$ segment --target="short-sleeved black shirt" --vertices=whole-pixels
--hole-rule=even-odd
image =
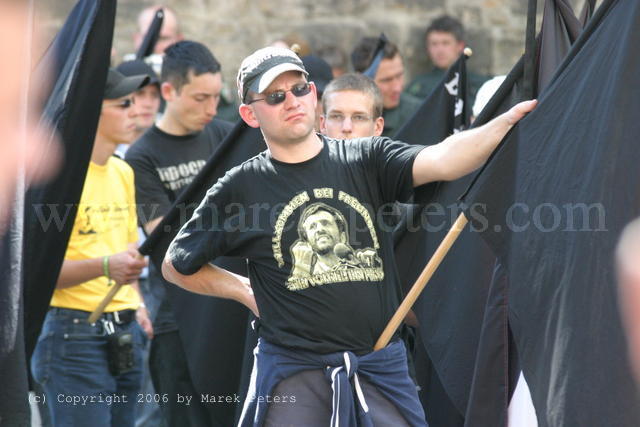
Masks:
[[[174,266],[181,274],[193,274],[206,263],[221,255],[246,257],[249,261],[249,276],[260,312],[261,336],[278,345],[323,353],[349,350],[358,353],[369,352],[399,304],[400,288],[394,261],[391,227],[386,225],[383,212],[396,200],[405,201],[412,195],[412,166],[416,155],[423,148],[377,137],[345,141],[323,138],[323,148],[319,154],[305,162],[292,164],[278,161],[265,152],[231,170],[211,188],[192,218],[182,229],[168,250]]]
[[[133,168],[135,176],[136,198],[139,222],[144,225],[156,218],[166,215],[173,203],[184,189],[190,184],[232,128],[232,124],[214,118],[201,132],[179,136],[168,134],[154,125],[127,150],[125,159]],[[170,303],[164,296],[154,320],[154,333],[159,334],[178,330]],[[149,267],[149,279],[152,286],[165,282],[160,273],[152,263]]]

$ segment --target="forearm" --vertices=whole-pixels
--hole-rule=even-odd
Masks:
[[[414,172],[414,181],[415,186],[434,181],[448,181],[457,179],[468,174],[482,166],[512,126],[502,115],[482,126],[452,135],[439,144],[427,147],[419,153],[415,163],[425,165],[417,173],[417,180]]]
[[[251,293],[248,279],[230,272],[219,267],[210,264],[206,264],[197,272],[191,275],[183,275],[176,270],[169,259],[165,258],[162,267],[162,272],[165,279],[191,292],[223,298],[231,299],[246,305],[248,297]]]
[[[490,155],[512,127],[536,106],[536,100],[520,102],[504,114],[497,117],[483,126],[452,135],[439,144],[424,148],[416,157],[413,167],[413,181],[415,187],[429,182],[455,180],[472,172],[484,164]]]
[[[71,260],[65,259],[62,266],[56,285],[56,289],[62,289],[74,286],[88,281],[104,275],[103,270],[103,258],[90,258],[92,259],[78,260]]]

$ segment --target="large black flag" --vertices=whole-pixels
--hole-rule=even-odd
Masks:
[[[198,295],[186,291],[171,284],[166,289],[179,329],[192,380],[197,391],[208,396],[232,396],[238,392],[242,400],[248,384],[245,380],[249,376],[252,363],[248,358],[257,339],[248,325],[249,313],[245,307],[235,301]],[[139,249],[141,253],[148,255],[159,270],[169,245],[183,224],[189,219],[207,192],[228,170],[263,151],[266,147],[259,129],[251,128],[240,120],[224,140],[189,186],[185,188],[164,218]],[[234,403],[217,402],[206,405],[213,425],[233,425],[239,414],[240,405]],[[235,273],[247,276],[245,260],[236,258],[221,257],[215,260],[215,264]]]
[[[467,230],[460,237],[413,308],[420,324],[415,357],[417,380],[422,389],[421,396],[429,423],[435,425],[462,425],[473,372],[475,356],[488,288],[482,284],[490,282],[494,258],[482,240]],[[414,201],[428,204],[404,205],[402,219],[394,234],[396,258],[402,282],[405,288],[413,284],[458,214],[457,199],[468,186],[471,176],[453,182],[434,184],[417,188]],[[466,56],[462,55],[448,71],[444,78],[412,118],[397,134],[395,138],[409,143],[430,145],[438,143],[448,136],[469,126],[470,107],[467,103]],[[464,262],[464,268],[460,268],[460,262]]]
[[[507,408],[519,376],[518,356],[508,320],[508,293],[509,283],[504,267],[497,261],[491,283],[476,282],[488,287],[488,292],[473,374],[465,415],[466,425],[476,425],[482,423],[499,426],[507,424]],[[546,0],[541,31],[535,40],[530,40],[526,47],[526,51],[536,53],[530,57],[534,59],[530,64],[526,62],[527,55],[517,64],[480,115],[475,124],[480,125],[512,106],[523,97],[536,97],[538,92],[546,87],[551,78],[557,71],[582,29],[582,23],[577,23],[572,8],[563,0]],[[524,72],[528,65],[530,72]]]
[[[538,107],[510,133],[464,197],[465,207],[485,209],[482,217],[470,215],[472,221],[500,260],[508,280],[508,315],[524,373],[529,385],[540,426],[593,425],[637,426],[640,422],[639,396],[626,359],[626,345],[619,319],[616,300],[613,254],[616,239],[624,224],[640,213],[640,203],[637,135],[639,131],[640,95],[636,82],[640,67],[637,46],[640,41],[640,4],[635,0],[610,0],[604,2],[576,42],[559,71],[541,96]]]
[[[98,122],[109,63],[115,16],[115,2],[103,0],[98,1],[80,0],[72,11],[63,27],[46,53],[42,63],[53,68],[53,85],[44,110],[43,119],[51,122],[57,131],[64,149],[64,163],[55,179],[45,185],[30,189],[26,196],[24,248],[24,288],[27,356],[31,355],[56,283],[74,221],[92,151],[95,134]]]
[[[415,305],[414,310],[420,323],[419,334],[437,373],[429,372],[429,360],[420,360],[420,348],[417,349],[416,369],[418,373],[418,381],[424,380],[427,415],[436,425],[462,424],[462,419],[449,411],[442,411],[444,399],[433,394],[440,390],[439,378],[456,410],[468,425],[488,424],[495,425],[506,425],[506,409],[517,378],[517,365],[506,318],[506,299],[507,279],[501,275],[502,268],[497,265],[494,273],[494,256],[484,242],[468,229],[463,232]],[[549,0],[545,6],[543,30],[537,38],[540,47],[536,50],[534,42],[528,48],[534,60],[528,77],[532,81],[525,85],[524,58],[518,62],[473,125],[482,125],[518,102],[525,86],[535,91],[535,79],[542,75],[548,76],[556,70],[581,28],[566,29],[567,22],[574,23],[573,11],[561,0]],[[455,202],[468,186],[474,174],[453,182],[440,184],[431,202],[422,209],[423,218],[414,217],[413,225],[427,226],[431,230],[404,234],[398,244],[398,261],[403,282],[413,282],[460,212]],[[438,129],[438,123],[426,118],[438,116],[433,113],[419,122],[408,124],[400,139],[418,143],[422,134],[430,135],[433,129],[419,129],[430,125],[436,129],[433,141],[444,131]],[[438,402],[430,409],[429,402]],[[557,34],[565,37],[553,37]]]
[[[75,213],[73,207],[79,200],[95,134],[107,71],[115,13],[115,3],[107,1],[81,1],[76,6],[42,60],[34,78],[34,85],[50,86],[41,121],[48,123],[52,132],[48,140],[52,144],[54,140],[53,132],[57,131],[66,153],[66,161],[57,177],[51,183],[30,190],[24,198],[24,210],[18,205],[14,214],[23,215],[23,229],[10,229],[7,239],[2,240],[1,272],[2,328],[3,341],[1,352],[0,375],[3,385],[0,389],[0,419],[3,425],[20,425],[28,423],[27,386],[28,360],[34,346],[57,279]],[[49,204],[50,209],[66,211],[67,218],[59,224],[47,224],[46,219],[35,212],[43,204]],[[42,152],[42,157],[46,159],[48,153]]]

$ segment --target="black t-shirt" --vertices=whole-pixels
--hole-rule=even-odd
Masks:
[[[294,164],[277,161],[265,152],[232,169],[210,189],[192,218],[182,229],[169,248],[174,267],[183,274],[194,274],[202,265],[222,255],[247,257],[249,275],[260,313],[260,335],[275,344],[322,353],[350,350],[360,354],[370,351],[399,304],[400,288],[393,255],[392,227],[386,225],[382,212],[397,200],[404,201],[412,195],[412,168],[415,157],[422,148],[379,137],[342,141],[323,138],[323,150],[309,161]]]
[[[167,134],[154,125],[126,151],[125,160],[133,167],[135,178],[136,200],[138,207],[138,219],[141,225],[166,214],[183,189],[188,186],[232,128],[233,124],[215,119],[200,132],[194,134],[179,136]],[[178,330],[168,298],[162,298],[154,324],[154,333],[159,334]],[[150,285],[166,283],[155,266],[152,263],[149,267],[149,275]]]
[[[167,134],[154,125],[129,148],[125,155],[125,159],[133,168],[135,175],[136,199],[138,206],[138,221],[143,225],[157,217],[164,216],[183,189],[190,184],[223,139],[230,131],[234,125],[221,120],[215,119],[200,132],[194,134],[179,136]]]

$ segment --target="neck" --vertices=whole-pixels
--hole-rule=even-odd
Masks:
[[[305,139],[297,142],[283,144],[276,141],[270,141],[265,138],[268,147],[272,157],[277,160],[286,163],[300,163],[315,157],[322,149],[323,145],[322,141],[315,132],[311,132]]]
[[[156,126],[161,130],[166,133],[170,135],[178,136],[182,136],[187,135],[191,133],[177,120],[174,117],[171,113],[168,107],[164,115],[156,122]]]
[[[118,144],[115,142],[108,140],[104,138],[98,134],[95,139],[91,157],[91,161],[99,165],[105,165],[109,159],[113,154]]]

